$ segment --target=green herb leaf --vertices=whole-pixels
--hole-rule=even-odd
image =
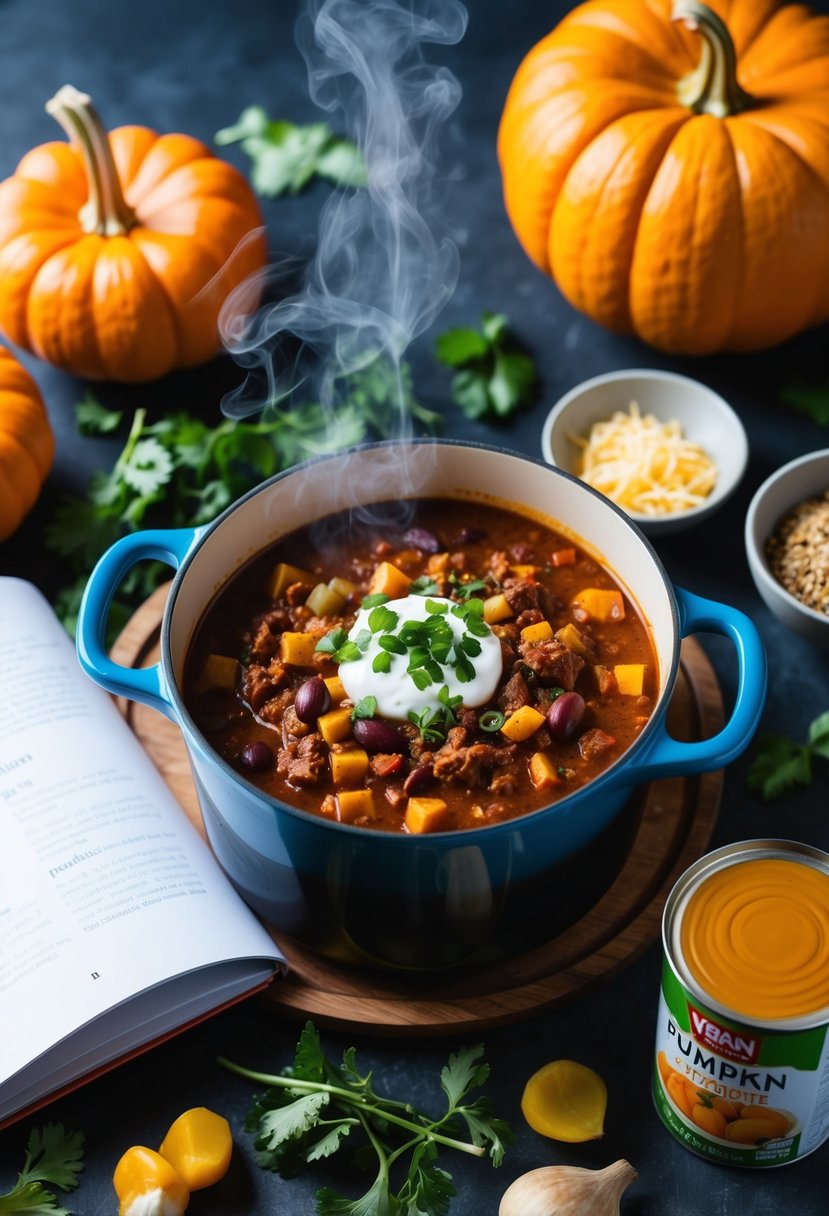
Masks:
[[[237,123],[216,133],[215,141],[220,147],[239,142],[252,161],[251,179],[257,192],[266,197],[277,197],[284,193],[297,194],[307,186],[315,176],[323,177],[340,186],[361,187],[367,184],[365,165],[359,150],[352,142],[333,134],[327,123],[317,123],[301,126],[282,120],[270,120],[262,107],[252,106],[243,111]]]
[[[396,627],[399,619],[399,614],[388,608],[384,605],[379,605],[371,609],[368,616],[368,622],[371,633],[388,633]]]
[[[80,434],[87,436],[108,434],[116,432],[123,418],[122,412],[109,410],[100,404],[91,392],[87,391],[84,397],[74,406],[76,425]]]
[[[820,425],[829,426],[829,384],[821,386],[810,385],[802,381],[797,381],[782,390],[781,396],[784,402],[809,417]]]
[[[78,1186],[78,1175],[83,1168],[83,1134],[78,1132],[65,1132],[62,1125],[48,1123],[42,1128],[33,1128],[28,1137],[23,1168],[14,1187],[0,1198],[0,1216],[14,1216],[25,1213],[35,1216],[45,1212],[49,1216],[69,1216],[68,1210],[58,1204],[56,1198],[45,1186],[54,1186],[67,1193]]]
[[[470,419],[480,419],[488,416],[503,419],[509,417],[519,406],[528,404],[532,400],[536,385],[536,370],[532,359],[509,344],[507,316],[484,311],[480,331],[468,328],[452,329],[437,338],[435,349],[438,360],[456,371],[451,384],[453,400]]]
[[[439,585],[432,576],[422,575],[412,581],[409,589],[412,594],[428,596],[438,593],[440,589]]]
[[[782,735],[765,734],[759,738],[757,753],[749,771],[747,782],[749,788],[760,793],[763,798],[770,801],[790,792],[799,785],[805,786],[810,784],[812,777],[810,748]]]
[[[369,719],[375,716],[377,705],[376,697],[372,695],[367,695],[359,700],[354,706],[351,715],[352,720],[361,719]]]
[[[382,592],[364,597],[361,601],[361,608],[368,609],[390,602],[390,597]]]

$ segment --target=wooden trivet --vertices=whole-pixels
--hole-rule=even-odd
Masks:
[[[274,933],[290,967],[286,978],[276,980],[258,999],[289,1018],[313,1018],[318,1024],[344,1030],[357,1027],[376,1034],[419,1036],[485,1028],[515,1021],[570,1000],[590,986],[605,981],[640,955],[659,935],[663,903],[677,878],[707,847],[718,816],[724,775],[720,772],[654,782],[640,792],[645,806],[632,849],[620,874],[600,902],[576,924],[546,944],[478,973],[412,974],[366,970],[328,960]],[[668,716],[671,732],[677,739],[694,740],[714,735],[723,725],[723,703],[715,673],[701,645],[691,637],[682,642],[680,669]],[[159,712],[135,702],[119,700],[119,707],[190,819],[205,835],[184,744],[179,729]],[[112,657],[123,666],[141,667],[158,661],[160,624],[169,586],[160,587],[133,615],[113,648]]]

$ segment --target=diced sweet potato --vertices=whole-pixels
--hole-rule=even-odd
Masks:
[[[340,791],[336,796],[338,819],[342,822],[349,823],[360,817],[375,818],[375,809],[372,791],[365,789]]]
[[[405,825],[410,832],[418,834],[441,830],[448,818],[448,808],[446,802],[441,798],[413,797],[408,800],[404,818]]]
[[[368,753],[364,749],[356,747],[344,747],[340,746],[338,750],[332,750],[330,758],[332,780],[336,786],[354,787],[363,782],[368,771],[369,761]]]
[[[384,560],[376,568],[371,577],[368,588],[368,595],[384,594],[393,599],[408,595],[411,583],[411,579],[393,564]]]
[[[535,642],[553,638],[553,628],[549,621],[544,620],[533,624],[529,625],[521,630],[521,637],[524,642]]]
[[[357,591],[357,585],[349,580],[339,577],[330,578],[328,585],[330,589],[340,595],[345,602],[350,596]]]
[[[576,552],[575,548],[564,548],[551,553],[551,563],[554,568],[575,564],[576,558]]]
[[[324,582],[320,582],[313,588],[306,601],[307,607],[318,617],[332,616],[340,612],[345,605],[345,597],[340,594]]]
[[[530,778],[534,787],[539,791],[550,790],[563,784],[563,779],[559,772],[559,767],[547,753],[537,752],[531,758],[529,766]]]
[[[220,688],[230,690],[235,689],[239,668],[239,664],[237,659],[227,656],[216,654],[209,654],[206,658],[199,676],[198,683],[199,690],[203,691],[212,688]]]
[[[619,693],[624,695],[641,696],[643,689],[645,665],[640,663],[632,664],[616,664],[612,670],[616,678]]]
[[[582,610],[588,618],[605,623],[624,620],[625,610],[623,598],[621,592],[615,589],[585,588],[574,597],[573,604]]]
[[[339,705],[347,696],[345,688],[339,675],[327,678],[323,681],[329,692],[331,699],[332,705]]]
[[[286,631],[281,635],[280,644],[280,659],[282,663],[294,666],[305,667],[314,667],[314,655],[318,637],[309,633]]]
[[[509,569],[515,577],[522,578],[534,579],[539,571],[540,567],[532,564],[512,564]]]
[[[311,572],[287,563],[280,562],[275,567],[267,586],[267,591],[271,598],[275,600],[280,598],[289,585],[297,582],[311,584],[315,583],[315,577]]]
[[[586,658],[590,656],[590,651],[583,636],[577,628],[572,622],[568,622],[565,626],[556,631],[555,636],[557,640],[579,655]]]
[[[524,741],[537,731],[545,720],[545,716],[532,706],[524,704],[508,717],[501,728],[501,732],[514,742]]]
[[[330,747],[348,737],[351,733],[351,711],[348,707],[331,711],[319,717],[316,725],[326,744]]]
[[[483,614],[484,620],[487,624],[491,625],[510,618],[515,614],[506,598],[501,592],[489,597],[484,600]]]

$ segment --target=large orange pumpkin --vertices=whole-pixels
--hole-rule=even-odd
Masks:
[[[768,347],[829,318],[829,18],[778,0],[675,0],[587,0],[527,54],[511,85],[500,125],[498,145],[507,214],[524,249],[574,306],[613,331],[635,334],[661,350],[696,355],[722,350],[749,351]]]
[[[266,261],[266,244],[259,206],[248,182],[233,166],[215,157],[203,143],[185,134],[159,134],[143,126],[124,126],[106,134],[87,96],[68,86],[60,90],[46,107],[71,135],[71,143],[53,142],[37,147],[23,157],[13,176],[0,184],[0,331],[12,342],[81,377],[136,382],[152,380],[174,369],[199,365],[219,349],[218,314],[230,290]]]
[[[0,541],[4,540],[14,532],[37,500],[54,458],[54,438],[47,412],[36,384],[27,371],[9,351],[0,345]]]

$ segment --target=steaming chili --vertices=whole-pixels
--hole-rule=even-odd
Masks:
[[[649,631],[608,571],[568,538],[505,509],[426,499],[416,504],[416,520],[396,524],[400,503],[372,510],[373,522],[358,523],[343,513],[289,536],[238,574],[211,605],[191,647],[185,678],[185,699],[197,724],[219,755],[269,795],[324,818],[387,831],[419,832],[477,827],[513,818],[565,797],[601,773],[635,740],[652,712],[658,674]],[[494,659],[496,664],[489,689],[477,679]],[[393,686],[401,696],[390,711],[388,693]]]

